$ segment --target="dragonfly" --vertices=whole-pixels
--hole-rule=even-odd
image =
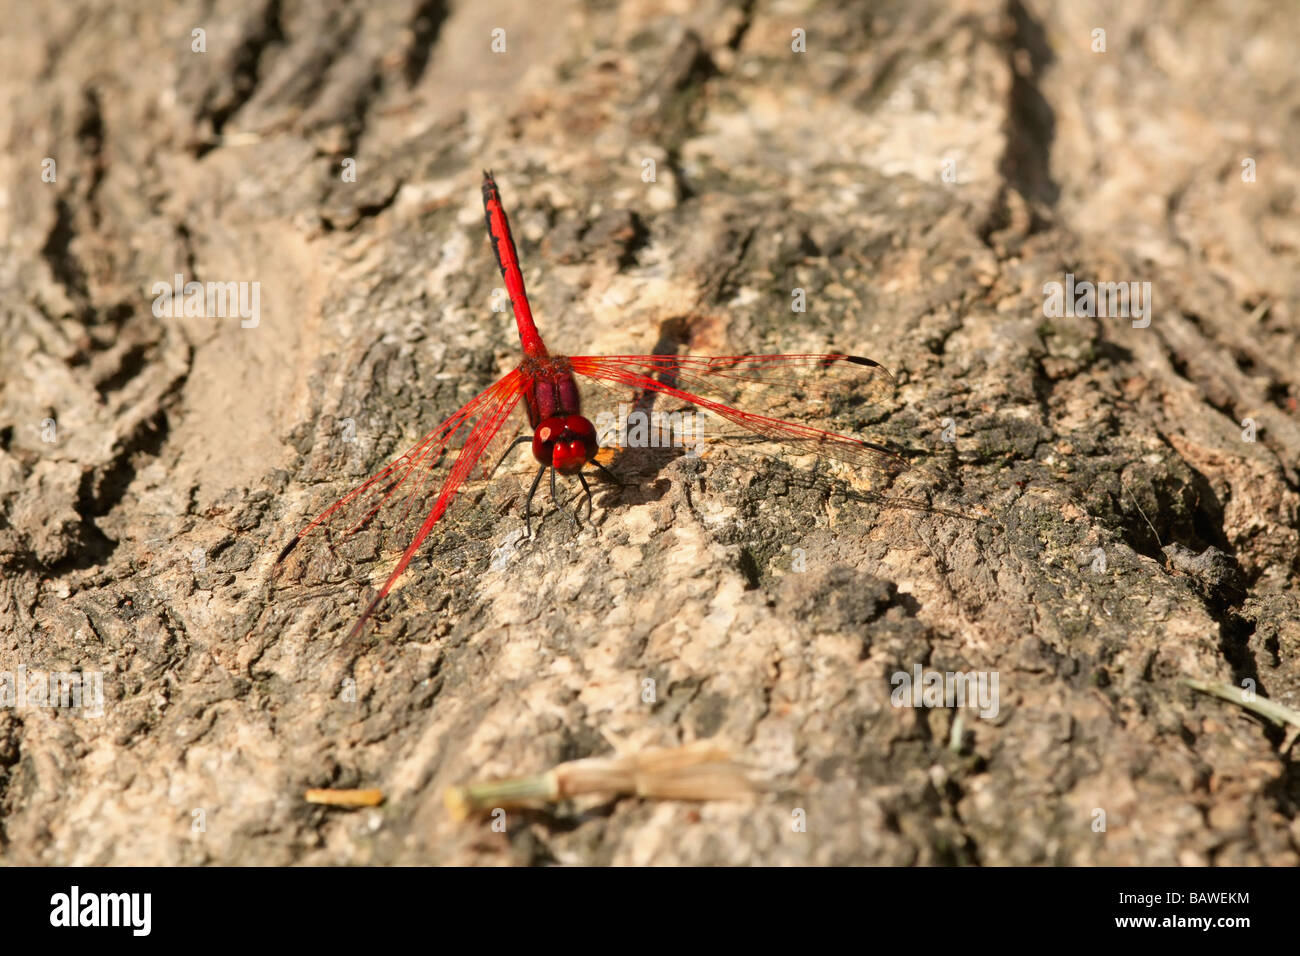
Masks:
[[[396,459],[329,506],[292,539],[276,561],[282,562],[298,543],[327,527],[347,536],[357,533],[379,514],[404,503],[399,526],[413,515],[418,524],[396,563],[349,632],[349,639],[358,637],[467,484],[478,472],[488,479],[500,464],[490,465],[504,443],[506,454],[519,444],[529,444],[537,466],[524,506],[525,538],[531,537],[532,504],[544,476],[549,473],[551,498],[562,512],[556,496],[556,475],[576,478],[584,491],[587,516],[591,518],[591,490],[585,469],[621,483],[596,457],[601,450],[600,433],[584,412],[581,383],[603,393],[661,397],[706,413],[721,425],[721,438],[774,444],[789,452],[837,460],[878,478],[890,478],[909,467],[905,458],[881,445],[800,422],[743,410],[733,402],[750,387],[776,389],[776,404],[804,395],[835,396],[862,384],[892,389],[894,377],[874,359],[842,353],[705,356],[665,354],[569,356],[550,353],[533,318],[515,242],[495,178],[485,170],[481,186],[487,231],[516,322],[523,357],[515,368],[465,404]],[[520,438],[506,426],[521,403],[529,426]],[[569,513],[580,528],[582,503]]]

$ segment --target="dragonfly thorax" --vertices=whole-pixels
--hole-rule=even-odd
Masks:
[[[593,459],[599,448],[595,429],[591,422],[581,415],[569,415],[562,417],[553,417],[542,420],[535,429],[532,444],[533,455],[543,465],[552,467],[562,474],[571,474],[579,472],[583,466]]]

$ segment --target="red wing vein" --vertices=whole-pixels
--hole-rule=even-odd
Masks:
[[[718,385],[737,381],[773,384],[773,379],[761,377],[764,371],[790,368],[811,369],[853,359],[847,356],[788,355],[778,356],[699,357],[691,356],[595,356],[573,357],[570,361],[575,372],[594,379],[657,392],[688,402],[721,417],[749,433],[811,452],[880,470],[897,471],[906,467],[906,460],[879,445],[798,423],[746,412],[725,403],[671,384],[672,380],[704,391],[717,390]],[[652,374],[661,374],[671,382],[655,378]],[[722,383],[713,382],[715,378],[725,379]],[[872,363],[864,368],[880,368]]]
[[[479,416],[479,424],[470,432],[471,439],[483,422],[492,418],[504,402],[512,409],[519,399],[519,371],[515,370],[474,398],[387,466],[350,491],[319,515],[297,535],[298,541],[320,527],[341,526],[345,537],[357,531],[382,509],[393,501],[395,493],[406,484],[412,473],[418,471],[419,477],[405,497],[406,505],[403,519],[418,501],[426,484],[442,460],[452,441],[468,422]]]

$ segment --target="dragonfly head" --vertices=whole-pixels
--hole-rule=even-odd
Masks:
[[[553,467],[562,474],[575,474],[594,457],[599,448],[595,428],[589,420],[579,415],[545,418],[535,429],[532,445],[533,454],[541,464]]]

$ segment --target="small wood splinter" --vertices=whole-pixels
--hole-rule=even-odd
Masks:
[[[698,801],[736,799],[751,794],[755,788],[744,765],[733,761],[727,750],[708,742],[700,742],[676,748],[652,748],[621,756],[590,758],[563,763],[542,774],[448,788],[443,797],[450,814],[459,821],[493,809],[555,802],[582,795],[596,794],[633,795],[641,798]]]
[[[384,799],[382,791],[378,789],[312,789],[305,792],[305,800],[310,803],[346,808],[372,807],[380,805]]]

